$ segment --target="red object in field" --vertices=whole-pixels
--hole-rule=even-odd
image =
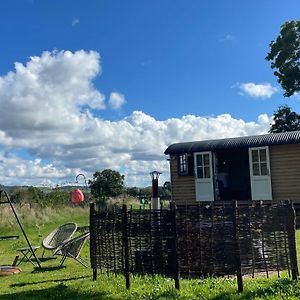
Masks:
[[[84,195],[80,189],[76,189],[71,192],[71,202],[74,204],[79,204],[83,202],[84,202],[85,198]]]

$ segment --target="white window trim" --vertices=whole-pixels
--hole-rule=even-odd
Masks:
[[[206,151],[204,152],[195,152],[194,155],[194,168],[195,178],[198,179],[209,179],[209,180],[213,179],[213,174],[212,157],[212,152],[210,151]],[[197,163],[197,159],[196,158],[198,154],[199,156],[199,154],[203,155],[208,154],[209,156],[209,161],[210,173],[210,177],[208,178],[198,178],[197,167],[198,167]]]
[[[249,148],[250,167],[250,176],[253,177],[269,177],[271,176],[270,163],[269,147],[267,146],[263,146],[261,147],[253,147]],[[253,169],[252,152],[250,151],[255,150],[261,150],[264,149],[266,150],[266,154],[267,162],[266,160],[267,166],[267,175],[254,175],[253,173]],[[259,173],[260,171],[260,159],[259,157]]]

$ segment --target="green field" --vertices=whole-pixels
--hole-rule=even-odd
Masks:
[[[208,278],[204,280],[181,280],[181,288],[179,292],[175,290],[173,280],[159,276],[134,277],[132,281],[132,287],[130,291],[126,291],[124,277],[104,274],[100,275],[96,282],[92,281],[92,273],[90,268],[85,268],[71,259],[67,259],[63,268],[57,269],[59,258],[55,259],[48,259],[43,262],[43,271],[35,270],[30,263],[24,263],[20,266],[23,270],[20,274],[1,278],[0,300],[5,299],[21,300],[26,299],[34,300],[39,299],[49,300],[54,299],[106,299],[110,300],[121,299],[211,299],[219,300],[240,299],[300,299],[300,284],[284,277],[280,279],[276,277],[269,279],[264,278],[244,280],[245,290],[243,294],[238,294],[236,279]],[[88,225],[88,210],[78,208],[57,210],[57,212],[49,211],[52,216],[36,216],[28,219],[28,215],[21,214],[23,221],[26,225],[26,229],[33,245],[39,245],[44,237],[59,224],[72,221],[81,226]],[[0,241],[0,264],[11,264],[16,254],[16,248],[26,245],[21,237],[19,240],[9,241]],[[0,234],[21,234],[12,217],[9,229],[1,227]],[[82,256],[88,259],[89,255],[88,243],[83,250]],[[297,232],[298,252],[300,255],[300,231]],[[43,251],[39,249],[37,253],[40,257]]]

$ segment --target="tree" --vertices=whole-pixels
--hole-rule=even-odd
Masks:
[[[110,169],[106,169],[101,172],[96,171],[93,175],[93,179],[88,182],[91,189],[91,192],[93,196],[97,198],[100,203],[104,204],[109,197],[114,197],[119,195],[123,193],[124,189],[124,175],[122,175],[117,171],[115,171]]]
[[[58,207],[66,205],[70,205],[70,192],[62,190],[59,188],[57,187],[53,189],[52,188],[51,192],[46,194],[45,197],[45,202],[44,206],[47,206]]]
[[[285,91],[284,96],[289,97],[295,93],[300,91],[300,21],[294,21],[285,22],[281,27],[280,35],[277,37],[276,41],[271,41],[270,46],[270,51],[266,57],[267,61],[272,61],[271,66],[272,69],[276,69],[274,75],[278,77],[278,81],[282,87]]]
[[[11,194],[11,199],[13,203],[24,204],[29,204],[30,206],[34,204],[41,205],[43,205],[45,201],[45,195],[43,191],[38,188],[30,186],[31,187],[25,188],[18,188],[14,190]]]
[[[161,188],[160,186],[159,189],[159,193],[160,191],[159,195],[162,197],[160,198],[170,198],[171,196],[171,185],[170,181],[166,181]]]
[[[163,185],[163,188],[169,191],[170,193],[171,191],[171,182],[170,181],[166,181]]]
[[[140,189],[137,187],[128,187],[127,189],[127,193],[129,196],[136,197],[140,195]]]
[[[291,131],[300,130],[300,115],[293,111],[291,109],[288,105],[283,105],[279,106],[277,111],[275,111],[273,116],[274,124],[271,125],[269,132],[271,133],[275,133]]]

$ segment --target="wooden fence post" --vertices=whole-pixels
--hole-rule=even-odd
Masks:
[[[287,203],[288,212],[286,218],[286,224],[288,239],[289,255],[291,267],[292,278],[293,280],[297,280],[298,274],[299,276],[297,261],[296,240],[295,241],[296,219],[295,210],[292,202]]]
[[[233,231],[234,235],[233,237],[235,246],[236,254],[236,270],[237,278],[238,290],[240,293],[243,292],[243,280],[241,268],[241,260],[239,243],[238,238],[238,232],[237,227],[238,225],[237,220],[238,210],[237,205],[237,201],[233,201],[232,210],[233,208],[233,220],[232,218],[233,226]]]
[[[170,209],[171,207],[172,227],[173,238],[172,245],[173,258],[174,274],[175,287],[178,291],[180,288],[180,278],[179,265],[177,247],[177,236],[176,217],[176,207],[173,202],[172,204],[171,202]]]
[[[90,227],[90,259],[93,272],[93,280],[95,281],[97,278],[97,266],[95,262],[95,256],[96,248],[95,250],[96,245],[95,240],[96,240],[95,231],[95,220],[94,222],[96,208],[96,204],[93,202],[94,203],[90,203]]]
[[[130,289],[131,283],[130,273],[129,258],[129,252],[128,233],[128,221],[127,208],[126,204],[123,204],[123,215],[122,220],[123,233],[123,237],[124,257],[124,272],[126,283],[126,288],[129,289]]]

